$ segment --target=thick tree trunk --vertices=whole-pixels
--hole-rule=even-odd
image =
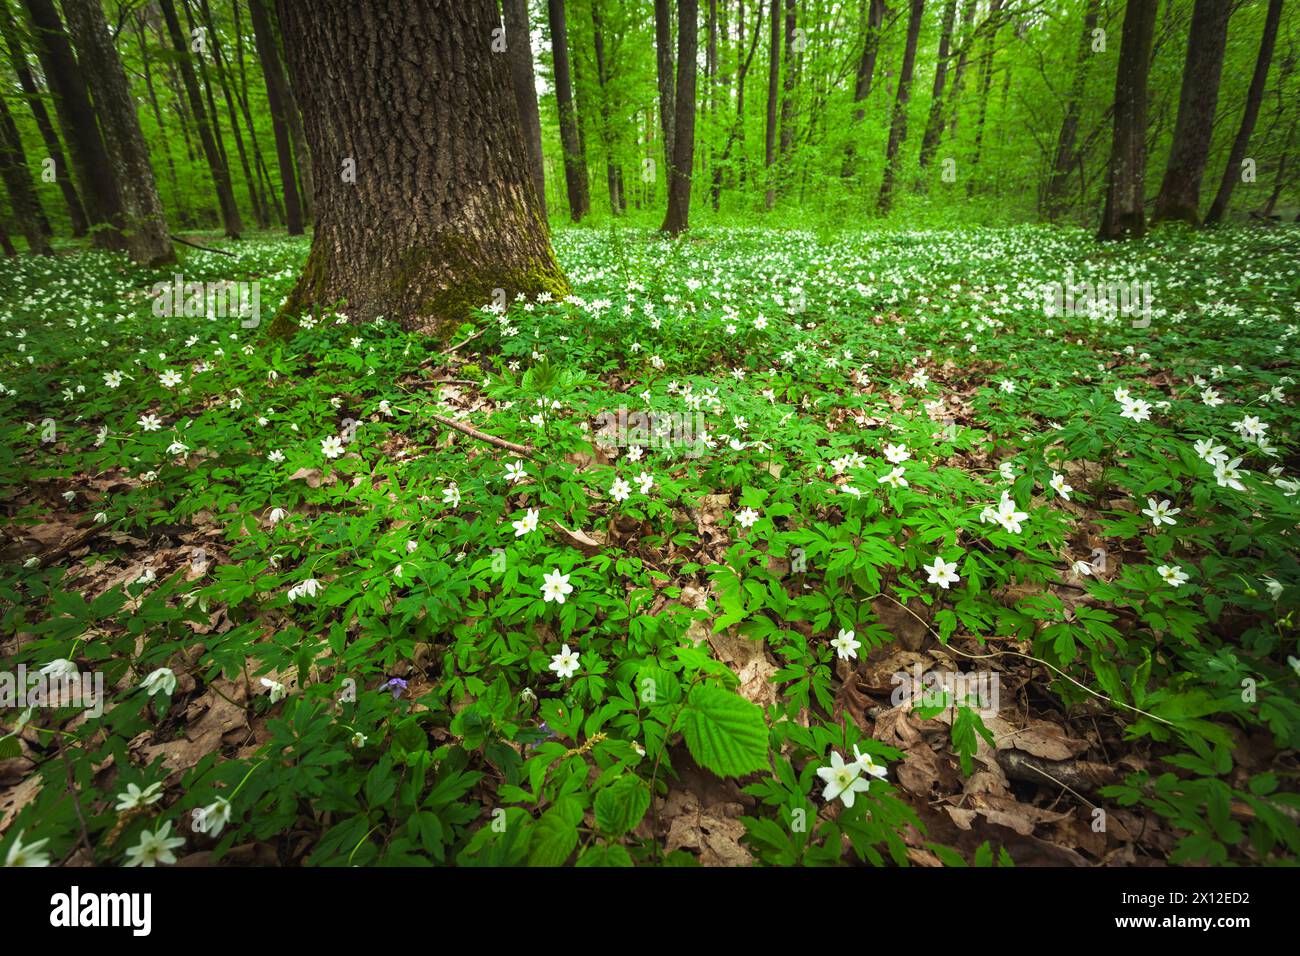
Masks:
[[[314,169],[297,96],[290,82],[286,82],[284,88],[288,98],[286,112],[292,144],[295,164],[298,174],[299,194],[304,220],[309,223],[315,221],[314,198],[316,194],[314,179]]]
[[[199,137],[201,147],[212,177],[226,236],[238,239],[242,231],[242,223],[234,195],[228,168],[221,154],[191,59],[189,47],[176,14],[173,0],[159,0],[160,5],[172,44],[178,55],[178,66]]]
[[[1144,201],[1145,195],[1147,106],[1147,87],[1157,6],[1148,0],[1127,0],[1115,86],[1113,135],[1105,203],[1098,238],[1108,240],[1142,236],[1145,231]]]
[[[672,48],[672,9],[671,0],[654,0],[654,16],[656,55],[656,74],[660,122],[664,148],[664,159],[666,168],[672,168],[674,153],[675,72]]]
[[[1222,221],[1227,212],[1233,191],[1241,173],[1241,163],[1245,158],[1263,97],[1279,26],[1283,0],[1270,0],[1258,53],[1240,124],[1215,198],[1205,219],[1205,224],[1214,224]]]
[[[175,262],[175,255],[149,155],[136,111],[134,98],[104,17],[100,0],[63,0],[63,7],[82,71],[95,92],[106,151],[122,200],[127,254],[137,263],[155,266]]]
[[[95,111],[91,104],[84,74],[78,66],[61,20],[52,0],[24,0],[35,30],[38,54],[46,80],[53,95],[56,110],[77,176],[81,199],[96,247],[117,250],[125,250],[125,240],[121,233],[123,218],[122,198],[101,136]]]
[[[924,5],[924,0],[911,0],[907,35],[903,59],[900,71],[886,152],[883,176],[877,204],[877,212],[882,215],[888,214],[891,205],[899,155],[906,139],[908,106]]]
[[[1052,170],[1044,192],[1042,207],[1047,219],[1055,221],[1061,214],[1070,175],[1078,159],[1075,148],[1078,132],[1082,100],[1087,76],[1087,64],[1092,42],[1092,34],[1098,21],[1100,0],[1089,0],[1077,49],[1074,75],[1054,154]]]
[[[922,141],[918,162],[919,168],[923,170],[928,166],[938,145],[943,119],[944,94],[953,27],[956,15],[956,0],[948,0],[944,10],[940,40],[937,57],[930,109]]]
[[[12,242],[5,227],[2,219],[0,219],[0,249],[6,257],[17,257],[17,251]]]
[[[564,0],[547,0],[553,60],[553,66],[567,193],[572,222],[580,222],[590,211],[590,196],[585,151],[581,136],[573,98],[573,89],[570,71],[566,15]]]
[[[567,285],[555,260],[528,167],[527,152],[505,58],[492,52],[493,31],[499,22],[494,0],[317,0],[310,5],[291,0],[279,0],[278,9],[291,81],[298,94],[315,169],[317,221],[310,253],[299,280],[271,331],[282,331],[299,312],[341,305],[354,322],[384,318],[443,339],[475,310],[501,295],[567,294]]]
[[[297,188],[287,113],[287,96],[286,83],[269,14],[262,0],[249,0],[250,15],[256,44],[266,84],[283,194],[287,230],[290,235],[301,235],[304,230],[302,210]]]
[[[1199,224],[1199,203],[1201,183],[1210,148],[1229,18],[1233,0],[1196,0],[1193,9],[1173,142],[1161,188],[1157,196],[1152,221],[1176,220],[1195,225]]]
[[[853,98],[856,105],[853,114],[853,123],[856,128],[865,117],[865,107],[861,105],[869,97],[872,86],[885,11],[884,0],[870,0],[863,51],[858,61]],[[841,171],[842,178],[849,179],[857,174],[854,139],[849,138]]]
[[[18,225],[25,235],[31,253],[48,255],[52,252],[48,240],[48,225],[42,210],[16,125],[4,99],[0,96],[0,177],[4,181]]]
[[[695,140],[694,136],[698,38],[698,0],[678,0],[678,46],[674,127],[674,150],[670,176],[668,207],[662,230],[671,234],[678,234],[688,227]]]
[[[513,89],[528,152],[530,168],[543,220],[547,216],[540,116],[536,92],[530,25],[527,0],[503,0],[503,8],[507,47]]]
[[[0,23],[19,83],[27,100],[48,155],[54,162],[57,181],[67,207],[73,236],[80,237],[86,235],[88,227],[86,216],[71,175],[73,171],[65,159],[62,145],[41,96],[41,91],[30,68],[15,19],[7,4],[0,3]]]
[[[781,30],[780,0],[770,0],[770,24],[768,88],[766,122],[764,162],[767,181],[767,187],[765,195],[765,209],[772,210],[776,196],[774,179],[775,173],[774,166],[776,159],[778,94],[780,74]]]

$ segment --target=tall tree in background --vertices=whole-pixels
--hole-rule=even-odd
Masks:
[[[1088,0],[1077,48],[1073,78],[1054,152],[1050,176],[1045,187],[1041,207],[1048,220],[1055,220],[1060,216],[1070,175],[1080,159],[1076,146],[1083,97],[1087,75],[1087,63],[1098,19],[1100,0]]]
[[[739,59],[742,45],[744,25],[743,19],[744,5],[742,0],[738,5],[738,37],[737,100],[736,115],[729,132],[719,163],[715,165],[711,189],[713,210],[718,211],[724,173],[728,167],[734,146],[740,145],[743,155],[744,102],[745,80],[752,62],[761,32],[763,9],[761,1],[756,4],[756,18],[750,41],[748,53],[743,60]],[[742,161],[741,166],[739,179],[743,179],[744,166]]]
[[[1173,142],[1161,187],[1156,199],[1151,221],[1177,220],[1196,225],[1199,221],[1199,202],[1201,183],[1210,148],[1232,0],[1196,0],[1193,9]]]
[[[3,34],[20,86],[26,99],[46,149],[46,155],[53,161],[56,178],[67,208],[73,236],[81,237],[86,234],[88,226],[85,213],[75,187],[71,168],[66,161],[61,143],[42,98],[25,52],[15,18],[7,3],[0,3],[0,30]]]
[[[662,230],[670,234],[678,234],[688,227],[695,140],[694,136],[698,39],[698,0],[678,0],[678,49],[675,88],[674,147],[669,186],[668,207]]]
[[[790,179],[789,163],[795,135],[795,91],[797,79],[797,53],[796,49],[797,11],[795,0],[785,0],[784,33],[783,43],[784,51],[784,73],[782,79],[782,94],[780,108],[779,158],[778,177],[782,188],[788,186]]]
[[[105,147],[122,201],[126,251],[135,262],[151,266],[161,265],[175,261],[163,207],[157,189],[154,173],[127,78],[105,21],[100,0],[63,0],[63,7],[81,68],[95,93]]]
[[[1144,199],[1145,193],[1147,110],[1147,89],[1157,5],[1147,0],[1127,0],[1115,86],[1112,141],[1108,172],[1105,203],[1098,238],[1109,240],[1142,236],[1145,231]]]
[[[30,253],[48,255],[52,252],[49,242],[50,228],[40,203],[16,125],[6,103],[0,96],[0,176],[8,192],[15,215],[27,240]]]
[[[537,99],[527,0],[503,0],[503,9],[507,51],[513,89],[528,153],[531,173],[542,217],[546,218],[545,184],[540,115]]]
[[[269,10],[264,4],[266,0],[248,0],[255,41],[265,80],[284,201],[284,207],[287,230],[290,235],[301,235],[304,230],[302,209],[297,186],[288,119],[289,100],[286,81],[280,60]]]
[[[994,61],[997,45],[997,34],[1001,25],[1002,0],[990,0],[989,16],[986,22],[987,32],[984,51],[981,56],[980,69],[980,96],[977,115],[976,132],[973,149],[972,168],[978,167],[981,160],[989,97],[994,69]],[[967,194],[972,195],[975,185],[974,177],[968,175],[966,180]]]
[[[209,169],[215,190],[226,236],[230,238],[239,238],[243,228],[239,210],[234,195],[228,168],[221,154],[192,62],[190,50],[176,13],[173,0],[158,0],[173,47],[178,55],[177,59],[183,85],[189,102],[190,112],[197,128],[200,144]]]
[[[52,0],[24,0],[34,31],[38,56],[49,87],[77,177],[83,206],[92,229],[93,242],[100,248],[120,250],[125,249],[125,240],[121,233],[123,218],[122,198],[112,170],[83,74],[77,63],[61,20]]]
[[[865,118],[865,107],[861,105],[870,95],[881,36],[885,7],[884,0],[869,0],[869,5],[862,53],[858,60],[853,98],[855,105],[852,122],[856,128]],[[848,142],[841,172],[842,178],[848,179],[856,174],[855,145],[852,135]]]
[[[765,208],[771,210],[774,206],[776,194],[773,168],[776,160],[778,93],[780,73],[781,24],[780,5],[781,0],[770,0],[770,15],[769,66],[764,159],[767,186],[765,197]]]
[[[291,81],[299,99],[316,174],[317,222],[308,259],[273,332],[304,309],[329,307],[342,300],[353,321],[370,321],[380,316],[443,339],[476,308],[493,300],[496,288],[508,295],[567,294],[568,287],[555,259],[530,176],[527,153],[506,59],[492,52],[493,30],[499,23],[495,0],[320,0],[309,5],[293,0],[279,0],[278,9]]]
[[[1241,119],[1218,190],[1205,219],[1207,225],[1221,222],[1227,211],[1235,185],[1241,175],[1241,166],[1246,154],[1262,101],[1280,23],[1283,0],[1270,0],[1256,60]]]
[[[918,166],[922,171],[927,167],[938,145],[943,124],[944,94],[953,28],[956,15],[957,0],[947,0],[944,10],[933,85],[931,104],[918,159]]]
[[[579,222],[590,212],[590,198],[585,151],[580,133],[574,102],[569,60],[567,26],[564,0],[547,0],[555,86],[568,201],[572,222]]]
[[[909,19],[904,53],[899,76],[886,151],[883,176],[877,203],[877,212],[882,215],[887,214],[891,206],[893,190],[900,154],[906,138],[907,126],[907,111],[925,0],[911,0]]]
[[[654,19],[656,54],[656,78],[658,95],[660,123],[663,142],[665,167],[670,169],[673,162],[674,148],[675,92],[675,71],[672,47],[672,0],[654,0]]]
[[[599,102],[598,106],[601,141],[606,156],[607,184],[612,214],[617,216],[623,213],[625,206],[622,171],[616,152],[617,139],[611,114],[609,83],[611,79],[609,65],[606,60],[603,20],[601,12],[601,0],[590,0],[593,29],[593,39],[597,77]]]

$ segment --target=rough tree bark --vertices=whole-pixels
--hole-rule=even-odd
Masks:
[[[73,236],[80,237],[86,234],[88,225],[83,207],[72,178],[72,169],[66,162],[62,146],[41,96],[41,91],[31,70],[14,17],[7,4],[0,3],[0,25],[20,84],[46,148],[47,156],[54,161],[57,181],[67,207]]]
[[[262,0],[249,0],[250,17],[254,32],[254,37],[265,80],[284,200],[285,218],[288,235],[301,235],[304,231],[302,208],[297,187],[288,119],[288,96],[285,79],[269,13]]]
[[[221,155],[192,63],[189,47],[176,14],[173,0],[158,0],[173,47],[178,55],[177,59],[182,81],[198,133],[201,147],[212,177],[226,236],[238,239],[242,231],[242,223],[233,192],[229,170]]]
[[[307,262],[271,332],[285,331],[295,314],[340,304],[354,322],[384,318],[444,340],[473,310],[492,301],[497,288],[507,295],[567,294],[567,285],[554,256],[527,164],[527,152],[505,58],[492,53],[493,30],[500,24],[494,0],[317,0],[313,4],[279,0],[278,7],[290,77],[298,96],[315,170],[317,222]]]
[[[32,254],[50,255],[52,251],[48,239],[49,231],[17,129],[7,105],[0,96],[0,177],[5,184],[18,225],[27,239],[29,250]]]
[[[58,116],[77,176],[82,203],[92,230],[92,240],[97,247],[116,250],[125,250],[125,240],[120,231],[123,218],[122,198],[112,171],[83,74],[79,68],[61,20],[52,0],[23,0],[34,27],[38,57],[52,94]]]
[[[579,222],[590,212],[590,197],[586,159],[573,98],[573,88],[570,71],[566,17],[564,0],[547,0],[558,113],[568,201],[572,222]]]
[[[530,25],[527,0],[502,0],[507,50],[513,89],[528,152],[530,167],[541,214],[544,220],[547,216],[540,116],[536,92]]]
[[[82,70],[95,92],[104,143],[122,201],[127,254],[137,263],[154,266],[170,263],[176,259],[148,151],[137,115],[134,98],[104,17],[100,0],[63,0],[63,8]]]
[[[1156,14],[1156,4],[1146,0],[1127,0],[1115,86],[1113,131],[1105,203],[1098,238],[1108,240],[1142,236],[1145,231],[1144,201],[1145,193],[1147,106],[1147,87]]]
[[[1240,175],[1242,161],[1246,158],[1246,154],[1262,101],[1278,32],[1282,8],[1282,0],[1270,0],[1260,45],[1241,121],[1217,193],[1205,218],[1205,224],[1213,224],[1221,222],[1227,211],[1234,188]]]
[[[1210,148],[1229,18],[1233,0],[1196,0],[1193,9],[1173,141],[1162,184],[1155,203],[1151,222],[1174,220],[1196,225],[1199,221],[1199,203],[1201,183]]]
[[[907,126],[907,112],[924,4],[924,0],[911,0],[907,35],[903,59],[901,66],[887,145],[883,176],[877,204],[877,212],[882,215],[887,214],[892,204],[892,196],[899,155],[906,138]]]
[[[678,46],[674,127],[674,150],[670,173],[668,207],[662,231],[676,235],[688,227],[695,140],[694,134],[698,43],[698,0],[678,0]]]

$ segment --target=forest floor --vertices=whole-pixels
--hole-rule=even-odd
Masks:
[[[867,234],[705,228],[676,243],[643,231],[559,230],[555,243],[574,290],[568,302],[499,302],[458,331],[454,352],[387,324],[358,327],[333,314],[278,342],[238,318],[161,307],[151,289],[174,278],[88,251],[6,263],[0,275],[0,477],[5,491],[0,556],[0,712],[0,857],[12,862],[693,864],[814,863],[1148,865],[1300,859],[1299,422],[1300,228],[1167,233],[1139,243],[1098,245],[1083,231],[1025,228]],[[232,256],[185,250],[185,282],[255,281],[266,320],[289,290],[309,243],[261,236],[225,246]],[[1098,291],[1137,281],[1141,314],[1052,311],[1050,287],[1088,282]],[[11,693],[17,670],[103,681],[100,702],[20,700]]]

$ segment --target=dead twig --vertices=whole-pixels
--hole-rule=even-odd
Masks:
[[[536,452],[535,447],[515,443],[486,433],[443,416],[431,413],[431,417],[437,422],[473,438],[513,452],[523,457],[532,458]]]

